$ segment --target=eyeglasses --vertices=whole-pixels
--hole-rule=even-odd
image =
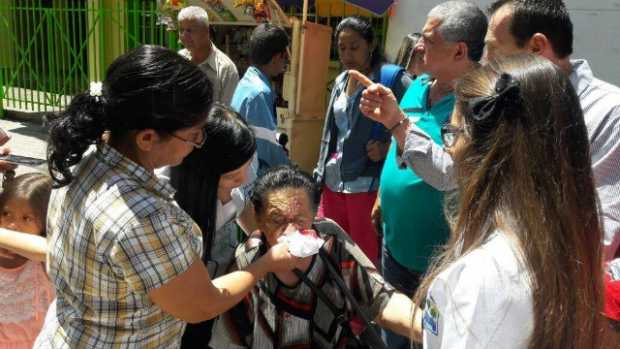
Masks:
[[[171,132],[171,136],[186,143],[190,144],[196,148],[199,149],[203,147],[206,141],[206,131],[204,127],[200,128],[200,132],[195,135],[198,135],[193,138],[195,139],[186,139],[177,135]]]
[[[448,124],[441,127],[441,136],[444,146],[449,148],[454,146],[456,142],[458,135],[464,133],[464,128],[455,126],[450,124]]]

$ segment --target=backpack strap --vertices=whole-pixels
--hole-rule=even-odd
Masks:
[[[385,86],[392,89],[394,85],[398,79],[406,70],[402,67],[397,65],[391,64],[385,64],[381,67],[380,74],[380,83]]]
[[[396,83],[402,76],[405,72],[405,69],[403,67],[393,64],[384,64],[380,70],[379,83],[391,89],[392,89]],[[375,122],[373,125],[370,138],[373,139],[383,139],[382,135],[386,132],[384,126],[379,123]]]
[[[331,277],[339,287],[349,302],[351,306],[365,324],[369,337],[368,346],[374,349],[388,349],[377,331],[377,325],[362,308],[353,295],[338,272],[336,263],[332,257],[328,254],[326,250],[322,247],[319,251],[318,255],[323,261]]]

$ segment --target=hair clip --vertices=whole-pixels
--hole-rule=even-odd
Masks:
[[[103,83],[99,81],[92,81],[94,82],[90,82],[89,91],[90,96],[96,98],[98,102],[99,101],[103,94]]]
[[[495,114],[498,110],[503,109],[519,98],[519,82],[514,79],[509,73],[502,73],[496,83],[494,90],[494,94],[490,96],[472,98],[472,99],[467,102],[473,118],[478,121],[484,120]]]

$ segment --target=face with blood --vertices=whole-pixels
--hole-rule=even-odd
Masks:
[[[303,188],[296,188],[285,187],[265,194],[265,206],[262,212],[258,213],[256,218],[259,229],[265,236],[269,245],[276,245],[278,237],[284,234],[286,229],[289,224],[295,226],[298,230],[308,229],[311,227],[315,213],[308,194]]]

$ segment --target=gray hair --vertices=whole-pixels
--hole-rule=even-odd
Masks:
[[[468,57],[473,61],[479,61],[482,57],[484,46],[484,38],[486,34],[488,23],[487,19],[483,11],[477,6],[469,1],[457,0],[452,0],[440,4],[434,7],[428,14],[428,18],[434,18],[441,21],[438,30],[443,39],[449,42],[463,42],[467,45],[468,51]]]
[[[179,11],[177,18],[178,23],[179,22],[187,20],[196,20],[203,23],[207,26],[209,25],[209,19],[207,11],[203,8],[198,6],[188,6],[190,7],[185,7]]]

